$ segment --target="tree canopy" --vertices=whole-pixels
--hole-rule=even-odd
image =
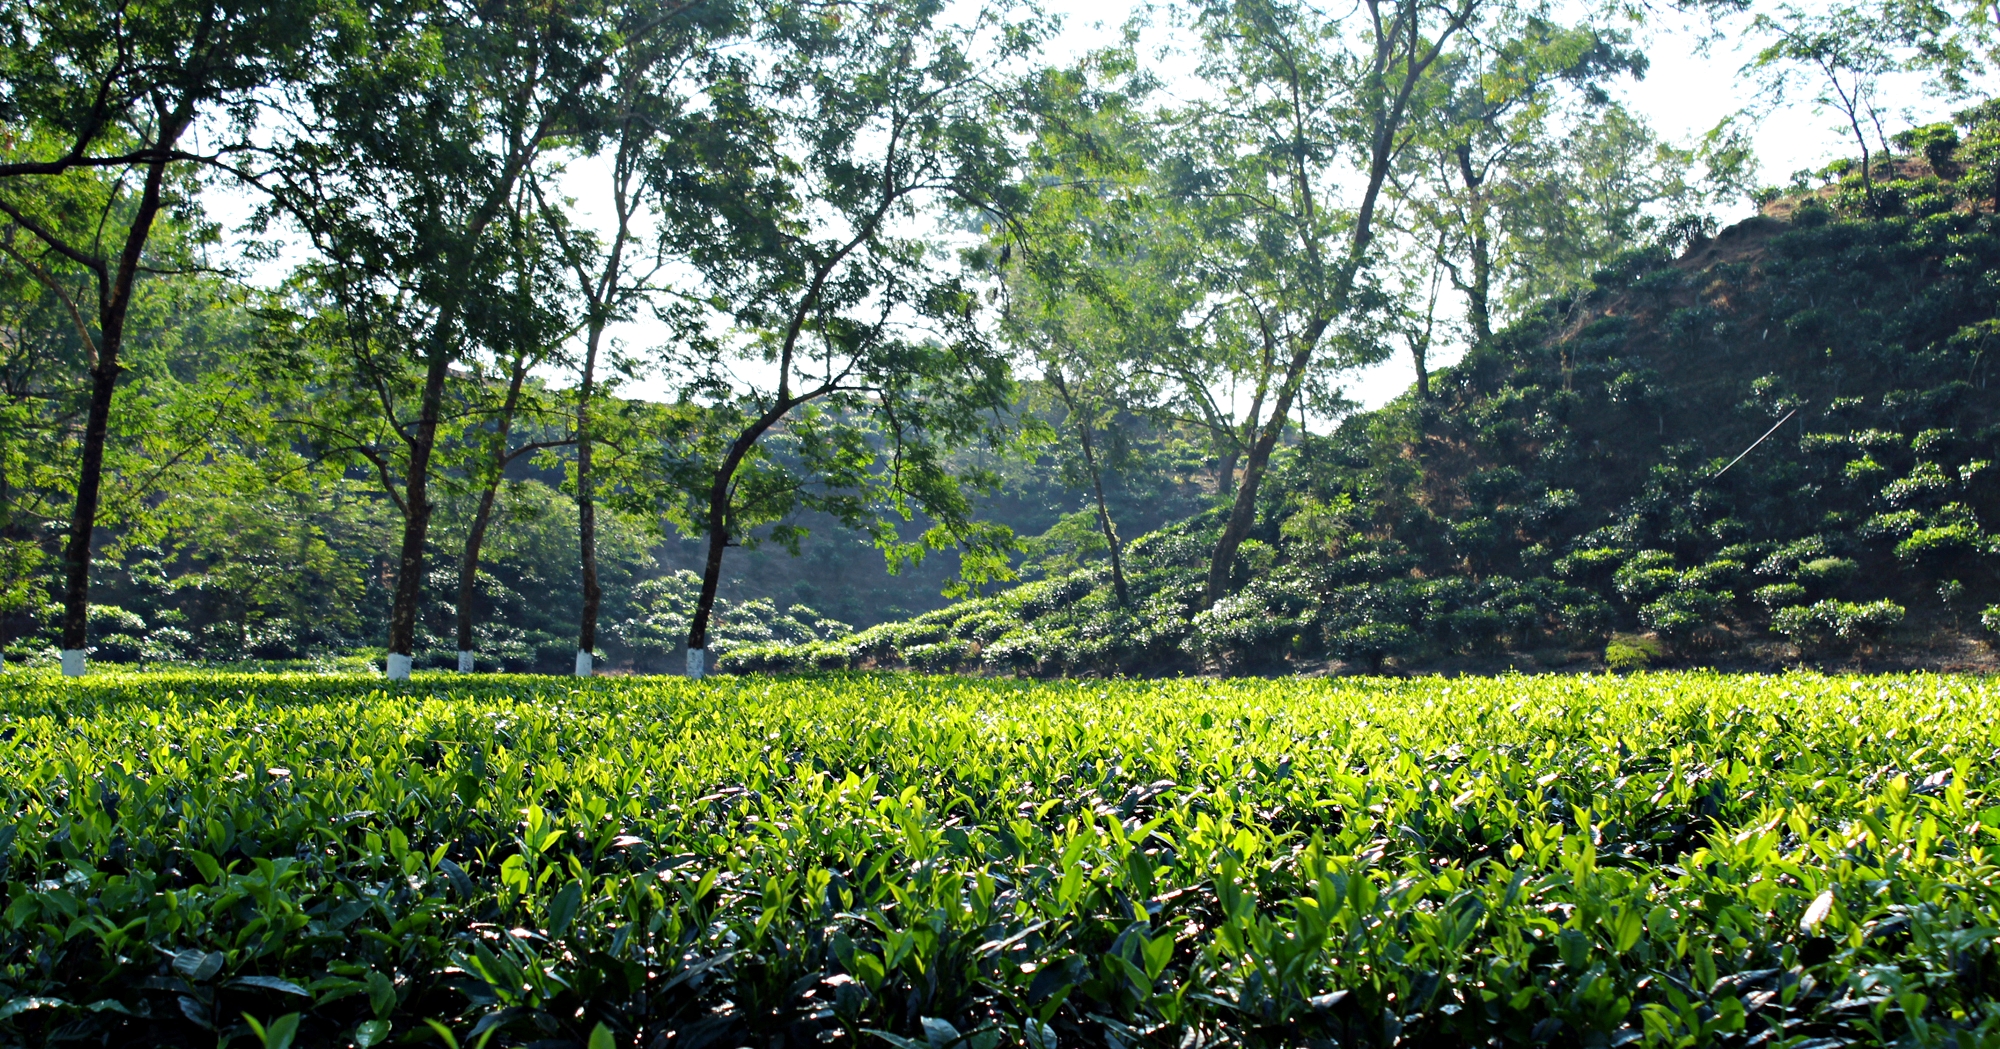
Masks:
[[[1747,120],[1670,141],[1618,98],[1653,69],[1646,20],[1669,8],[1749,35],[1754,106],[1806,98],[1837,120],[1855,156],[1755,197],[1777,221],[1844,215],[1850,181],[1867,217],[1886,222],[1947,195],[1975,219],[2000,193],[1992,105],[1980,95],[1997,46],[1989,5],[1900,0],[1818,7],[1728,2],[1548,9],[1514,0],[1366,0],[1340,9],[1289,0],[1190,0],[1143,11],[1107,47],[1059,59],[1047,50],[1059,22],[1031,5],[687,0],[285,2],[0,0],[0,436],[0,617],[16,655],[134,659],[378,650],[393,677],[450,654],[455,664],[593,668],[683,652],[693,673],[751,635],[809,641],[1101,558],[1119,630],[1224,616],[1287,542],[1345,547],[1409,493],[1386,475],[1340,492],[1296,481],[1359,414],[1346,392],[1361,369],[1406,356],[1415,378],[1412,448],[1470,425],[1458,358],[1531,357],[1512,332],[1588,312],[1636,263],[1700,250],[1755,183]],[[1666,436],[1672,384],[1636,356],[1620,365],[1613,400]],[[1202,551],[1200,585],[1163,592],[1139,577],[1162,526]],[[1895,75],[1923,75],[1958,117],[1905,128],[1880,93]],[[1477,572],[1482,539],[1468,523],[1456,571]],[[1692,347],[1704,319],[1674,313]]]

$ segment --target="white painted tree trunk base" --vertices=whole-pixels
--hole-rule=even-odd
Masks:
[[[574,677],[593,677],[593,658],[592,653],[579,649],[576,656],[574,671]]]
[[[408,654],[391,653],[387,656],[386,669],[386,679],[390,681],[406,681],[410,679],[412,666],[412,657]]]
[[[62,674],[66,677],[79,677],[85,675],[86,665],[86,651],[81,649],[66,649],[61,651],[60,655]]]
[[[457,654],[457,669],[459,673],[473,673],[475,669],[474,652],[461,650]]]
[[[687,653],[686,666],[686,676],[692,680],[699,680],[705,677],[706,671],[706,649],[689,649]]]

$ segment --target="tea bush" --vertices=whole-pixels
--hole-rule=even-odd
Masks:
[[[1031,682],[850,674],[809,678],[603,679],[419,677],[395,689],[361,676],[158,674],[63,680],[19,671],[0,679],[0,882],[0,1044],[378,1044],[704,1046],[833,1044],[902,1047],[1320,1045],[1992,1045],[2000,1041],[2000,876],[1990,851],[2000,836],[2000,689],[1985,679],[1643,674],[1625,678]]]
[[[1773,618],[1773,627],[1804,648],[1848,648],[1881,637],[1887,630],[1903,620],[1905,612],[1901,606],[1886,600],[1862,604],[1832,600],[1823,600],[1808,606],[1799,606],[1782,609]]]

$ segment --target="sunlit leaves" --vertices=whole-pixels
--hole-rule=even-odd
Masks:
[[[339,1037],[371,1045],[435,1023],[460,1044],[519,1044],[546,1037],[631,1046],[669,1029],[743,1041],[823,1037],[921,1046],[1133,1042],[1527,1044],[1552,1036],[1672,1044],[1813,1036],[1877,1042],[1992,1026],[2000,904],[1992,888],[2000,809],[1989,796],[1995,691],[1976,679],[1669,676],[1554,679],[1033,683],[885,676],[572,683],[526,678],[384,691],[364,679],[179,675],[98,679],[84,688],[18,676],[1,696],[0,787],[13,820],[0,926],[0,1026],[29,1040],[73,1022],[116,1037],[160,1024],[273,1032],[295,1012],[299,1045]]]

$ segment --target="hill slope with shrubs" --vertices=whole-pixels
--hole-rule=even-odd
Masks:
[[[1854,172],[1822,187],[1767,194],[1761,214],[1672,254],[1657,247],[1628,254],[1575,300],[1549,302],[1436,378],[1428,399],[1411,394],[1295,444],[1263,499],[1257,533],[1238,559],[1235,593],[1206,611],[1197,607],[1219,509],[1156,531],[1130,543],[1131,602],[1120,608],[1106,568],[1090,567],[840,638],[737,647],[723,665],[745,670],[878,665],[1059,673],[1222,671],[1470,665],[1499,658],[1530,665],[1874,659],[1947,663],[1989,659],[1984,630],[1998,625],[1999,413],[1987,357],[2000,341],[2000,220],[1995,220],[1996,164],[1980,150],[1989,114],[1975,113],[1964,145],[1952,127],[1921,128],[1865,189]]]

